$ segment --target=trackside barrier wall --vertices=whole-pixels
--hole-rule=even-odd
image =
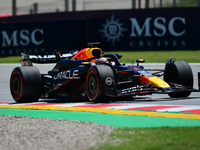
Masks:
[[[76,12],[55,13],[47,14],[30,15],[2,18],[0,18],[0,56],[19,55],[21,51],[26,52],[44,52],[51,51],[55,49],[60,50],[71,50],[84,48],[87,42],[101,41],[101,47],[104,51],[115,50],[128,50],[132,51],[139,50],[200,50],[200,8],[193,7],[191,8],[174,8],[152,9],[121,10],[96,11]]]

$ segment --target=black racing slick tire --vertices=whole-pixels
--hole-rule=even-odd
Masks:
[[[167,65],[165,69],[166,71],[165,70],[164,80],[167,82],[171,82],[180,84],[184,86],[194,87],[193,86],[193,74],[191,68],[187,62],[182,60],[177,61],[171,62],[171,64]],[[171,93],[167,94],[172,98],[187,97],[192,93],[190,92],[179,92],[177,93]]]
[[[90,101],[95,102],[108,102],[108,100],[105,94],[105,80],[109,78],[110,80],[110,78],[114,81],[115,81],[115,77],[113,69],[111,67],[104,65],[95,65],[97,66],[92,66],[88,71],[86,78],[86,91],[87,97],[88,97]]]
[[[11,94],[13,98],[16,102],[22,103],[35,102],[39,99],[42,93],[43,87],[42,79],[39,71],[36,67],[30,66],[20,66],[22,67],[17,67],[12,71],[10,79],[10,88]]]

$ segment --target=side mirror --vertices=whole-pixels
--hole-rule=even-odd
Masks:
[[[139,63],[144,63],[146,61],[143,59],[137,59],[136,61],[138,67],[139,65]]]

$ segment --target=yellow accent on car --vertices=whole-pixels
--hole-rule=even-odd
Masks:
[[[143,59],[137,59],[136,62],[139,63],[144,63],[146,61]]]
[[[90,62],[83,62],[80,64],[90,64]]]
[[[144,59],[137,59],[140,61],[144,61]]]
[[[94,57],[94,56],[98,55],[102,55],[102,50],[100,48],[94,47],[96,48],[89,48],[86,50],[86,54],[88,58]]]
[[[149,84],[153,84],[154,85],[157,87],[163,88],[167,88],[170,87],[168,83],[167,83],[161,79],[157,77],[153,76],[155,77],[149,77]]]

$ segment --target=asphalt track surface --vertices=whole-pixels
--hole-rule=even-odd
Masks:
[[[61,117],[59,116],[66,116],[62,119],[71,120],[77,120],[94,122],[103,124],[107,124],[120,127],[140,127],[171,126],[200,126],[200,93],[198,92],[193,93],[187,98],[180,98],[172,99],[166,94],[159,94],[144,96],[137,96],[130,100],[117,101],[113,101],[108,104],[95,104],[91,102],[85,101],[77,101],[73,102],[65,100],[46,100],[40,99],[39,103],[33,104],[25,104],[19,105],[15,103],[10,94],[9,83],[11,71],[16,67],[21,65],[19,64],[0,64],[0,68],[1,72],[0,77],[0,115],[6,114],[9,115],[30,116],[33,117],[42,117],[56,119]],[[190,64],[193,72],[194,80],[194,88],[198,89],[198,81],[197,74],[200,69],[200,64]],[[50,64],[46,65],[41,65],[35,64],[34,66],[38,67],[41,73],[45,73],[53,68],[54,65]],[[149,69],[163,69],[165,64],[143,64],[144,68]],[[122,122],[116,120],[124,120]]]
[[[131,101],[128,102],[134,103],[138,103],[157,104],[184,105],[196,105],[200,106],[200,92],[194,92],[187,98],[174,99],[170,99],[168,95],[166,94],[156,94],[145,96],[137,96]],[[18,66],[22,66],[19,64],[0,64],[0,102],[14,102],[10,93],[9,82],[10,80],[10,76],[13,69]],[[197,73],[200,72],[200,64],[196,63],[192,63],[188,65],[190,65],[192,69],[194,78],[194,88],[198,89],[198,80]],[[40,71],[42,73],[46,73],[50,70],[56,65],[54,64],[48,64],[42,65],[38,64],[34,64]],[[155,63],[150,64],[146,64],[144,63],[143,65],[145,69],[164,69],[165,64],[153,64]],[[115,103],[120,103],[119,101],[117,102],[112,102]],[[123,101],[124,104],[127,101]]]

